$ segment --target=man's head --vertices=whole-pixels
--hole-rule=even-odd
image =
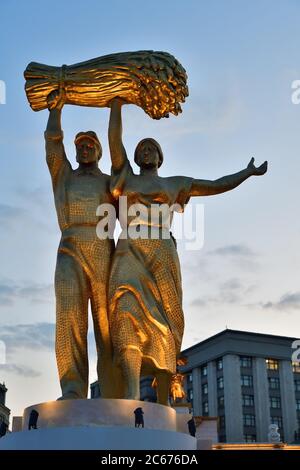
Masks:
[[[135,163],[142,168],[159,168],[163,161],[163,153],[161,148],[159,144],[155,139],[151,138],[145,138],[139,142],[135,150],[134,159]]]
[[[76,136],[74,141],[76,148],[76,159],[78,163],[83,164],[88,164],[96,162],[98,163],[102,155],[102,149],[101,144],[98,138],[96,133],[92,131],[87,131],[85,132],[79,132]]]

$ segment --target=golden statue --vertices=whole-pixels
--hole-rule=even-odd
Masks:
[[[174,404],[175,404],[178,399],[181,400],[185,398],[186,394],[184,390],[184,375],[178,372],[177,373],[172,375],[171,379],[170,388],[170,394]]]
[[[169,392],[172,375],[176,373],[176,360],[179,356],[184,328],[184,318],[182,308],[182,293],[180,267],[175,243],[172,236],[167,237],[163,236],[169,228],[158,220],[155,228],[150,214],[154,207],[160,204],[166,204],[170,207],[177,203],[183,208],[191,196],[205,196],[222,193],[231,190],[253,175],[263,175],[267,170],[267,162],[256,168],[252,158],[246,169],[234,174],[212,181],[191,178],[182,176],[162,177],[158,176],[158,169],[163,162],[163,155],[160,145],[152,138],[143,139],[136,147],[134,159],[140,170],[140,175],[134,174],[122,142],[121,108],[125,101],[117,98],[112,100],[109,127],[109,141],[112,165],[111,191],[116,200],[121,196],[126,196],[128,207],[140,203],[147,211],[141,211],[138,219],[134,217],[134,223],[152,233],[156,229],[155,237],[132,238],[125,235],[133,219],[120,213],[120,221],[125,236],[120,236],[112,263],[109,286],[109,320],[115,360],[121,369],[125,386],[124,398],[133,399],[140,399],[140,375],[151,375],[157,378],[157,403],[168,405]]]
[[[79,167],[74,170],[66,156],[63,143],[63,133],[61,127],[61,111],[65,101],[64,92],[53,91],[48,97],[49,117],[45,134],[47,162],[51,176],[58,221],[62,234],[58,251],[55,278],[56,308],[56,354],[62,395],[61,399],[86,398],[88,390],[88,357],[87,344],[88,322],[88,305],[90,300],[98,356],[97,371],[102,397],[112,397],[114,392],[112,373],[112,357],[107,310],[107,288],[111,259],[114,249],[113,239],[99,239],[96,234],[96,226],[99,220],[96,214],[97,207],[102,203],[113,203],[109,188],[111,178],[98,168],[98,163],[102,155],[101,143],[93,131],[81,132],[75,137],[76,157]]]
[[[171,376],[169,387],[169,396],[173,405],[175,405],[178,401],[181,402],[186,396],[184,388],[184,381],[185,375],[180,373],[181,372],[177,369],[175,374]],[[188,361],[187,357],[180,356],[177,360],[177,366],[181,366],[186,365]],[[158,379],[154,378],[151,385],[153,388],[157,388],[157,380]]]
[[[186,396],[186,394],[184,388],[184,375],[177,371],[175,375],[174,373],[171,377],[169,388],[169,395],[171,399],[172,404],[174,405],[179,401],[183,400]],[[153,388],[157,388],[157,380],[158,379],[154,378],[151,385]]]
[[[102,153],[101,145],[97,136],[93,131],[81,132],[75,137],[77,169],[73,170],[65,154],[61,124],[61,111],[64,104],[104,107],[116,96],[122,96],[126,101],[142,107],[147,114],[156,119],[181,112],[180,104],[188,94],[186,71],[173,56],[165,52],[139,51],[108,55],[70,66],[55,67],[31,62],[23,73],[26,80],[25,89],[30,106],[36,111],[48,108],[50,112],[45,134],[47,162],[51,175],[58,220],[62,235],[58,251],[55,280],[57,322],[56,320],[56,352],[62,395],[61,399],[86,397],[88,388],[88,361],[87,350],[88,306],[89,300],[91,305],[98,356],[97,372],[102,398],[121,397],[123,384],[120,378],[120,370],[113,366],[111,344],[107,309],[107,287],[111,259],[114,249],[113,238],[98,239],[95,231],[100,218],[96,216],[97,207],[104,203],[116,203],[110,192],[110,177],[102,173],[97,165]]]
[[[172,375],[171,379],[170,388],[170,395],[174,405],[178,401],[182,401],[186,396],[186,394],[184,388],[184,381],[185,375],[183,374],[177,369],[176,373]],[[182,356],[177,359],[177,366],[182,366],[187,364],[188,362],[188,358]]]
[[[170,208],[177,204],[182,210],[191,196],[207,196],[231,190],[253,175],[263,175],[267,170],[267,162],[256,169],[252,158],[247,168],[233,175],[210,181],[181,176],[163,178],[157,175],[163,160],[163,153],[159,144],[152,138],[143,139],[136,147],[134,159],[140,169],[140,175],[134,174],[122,143],[121,108],[124,102],[141,106],[150,117],[157,119],[181,112],[180,104],[188,95],[186,71],[171,54],[153,51],[139,51],[109,55],[70,66],[55,67],[34,63],[29,64],[25,72],[26,83],[25,90],[32,109],[37,111],[48,107],[50,112],[47,128],[45,133],[47,161],[51,175],[57,214],[62,236],[58,252],[55,280],[57,306],[56,351],[63,398],[86,398],[88,385],[87,330],[88,324],[88,301],[91,304],[98,355],[98,376],[102,397],[140,399],[140,375],[153,375],[157,380],[158,403],[167,405],[172,376],[176,375],[176,361],[179,357],[184,327],[180,266],[174,238],[170,234],[170,220],[158,219],[154,223],[149,216],[152,209],[163,204]],[[112,163],[112,176],[104,175],[97,166],[102,153],[101,145],[95,133],[91,131],[78,133],[75,139],[78,168],[73,170],[65,154],[61,126],[61,111],[64,104],[74,104],[84,106],[110,106],[109,141]],[[104,203],[116,204],[121,196],[126,196],[128,206],[143,205],[139,218],[129,217],[119,209],[122,232],[111,263],[114,247],[112,238],[98,239],[96,229],[99,219],[96,214],[97,207]],[[148,236],[123,238],[134,219],[136,226],[146,230]],[[107,300],[107,281],[110,293]]]

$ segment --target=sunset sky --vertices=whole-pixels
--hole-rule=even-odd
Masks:
[[[202,250],[190,251],[183,240],[177,243],[182,269],[186,326],[183,347],[188,347],[226,328],[300,337],[299,235],[300,229],[299,205],[300,197],[300,106],[291,103],[292,81],[300,79],[300,3],[296,0],[213,1],[185,0],[153,0],[148,3],[132,0],[124,1],[30,0],[26,2],[3,0],[0,6],[0,79],[6,83],[6,104],[0,104],[1,197],[0,202],[0,339],[6,344],[6,364],[0,365],[0,382],[5,381],[8,390],[7,405],[14,415],[21,415],[25,406],[58,398],[60,394],[54,350],[55,305],[53,279],[60,233],[57,224],[50,179],[45,161],[43,134],[48,116],[48,110],[35,113],[30,109],[24,91],[23,72],[29,62],[34,61],[52,65],[72,64],[110,53],[150,49],[166,51],[174,55],[187,70],[190,94],[180,116],[154,122],[137,106],[126,106],[123,111],[124,143],[131,162],[137,141],[151,135],[160,142],[164,152],[164,163],[160,171],[161,176],[181,175],[209,179],[213,179],[244,169],[253,156],[258,164],[269,160],[269,171],[264,177],[252,177],[231,193],[193,200],[191,204],[204,204],[204,244]],[[74,135],[81,130],[94,129],[103,143],[102,171],[110,173],[110,163],[107,138],[109,110],[66,106],[62,113],[67,155],[75,167]],[[90,338],[90,381],[95,381],[95,351],[91,325]]]

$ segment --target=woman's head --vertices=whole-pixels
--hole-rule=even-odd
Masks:
[[[159,144],[155,139],[151,138],[145,138],[139,142],[135,150],[134,156],[134,160],[137,165],[141,168],[159,168],[163,161],[163,153],[161,148]]]

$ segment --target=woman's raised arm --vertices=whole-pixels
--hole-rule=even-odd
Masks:
[[[122,125],[121,108],[124,103],[122,99],[118,98],[114,98],[110,103],[110,114],[108,135],[112,166],[115,171],[119,171],[123,167],[127,160],[126,152],[122,142]]]

